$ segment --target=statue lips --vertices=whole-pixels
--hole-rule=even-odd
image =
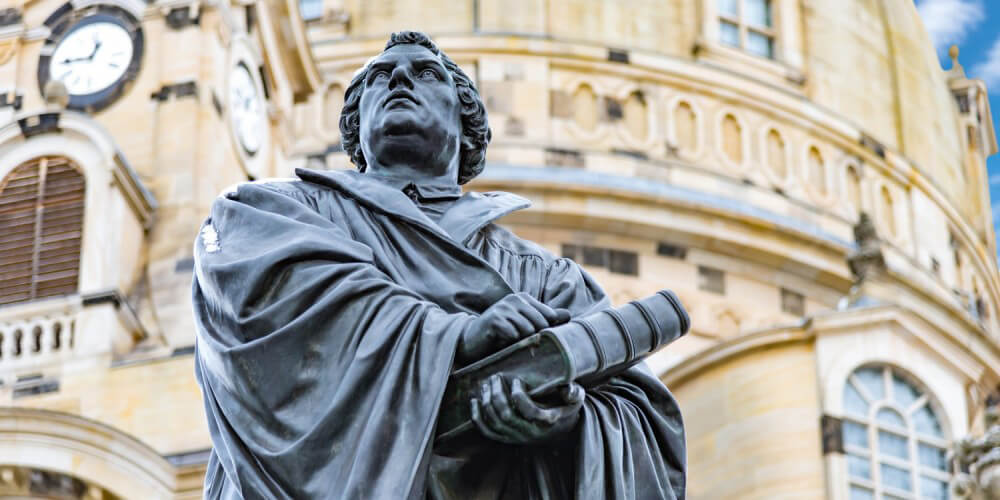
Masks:
[[[411,101],[411,106],[418,106],[420,103],[413,94],[406,90],[398,90],[391,92],[382,105],[386,109],[392,109],[404,105],[407,101]]]

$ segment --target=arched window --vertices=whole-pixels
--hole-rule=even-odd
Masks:
[[[66,157],[44,157],[31,160],[16,167],[0,182],[0,244],[0,305],[68,294],[77,293],[84,206],[84,176]]]
[[[941,423],[932,406],[929,396],[897,370],[883,366],[858,368],[849,378],[844,387],[844,406],[843,439],[846,453],[850,494],[851,500],[878,499],[894,500],[907,499],[948,499],[948,476],[946,458],[947,443]]]

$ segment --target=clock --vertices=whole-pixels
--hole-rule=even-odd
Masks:
[[[267,131],[266,108],[257,82],[246,63],[241,61],[233,67],[229,76],[228,90],[229,94],[229,112],[232,130],[238,144],[246,155],[252,157],[261,149]]]
[[[85,9],[60,13],[46,21],[52,30],[42,49],[38,67],[39,88],[43,89],[49,80],[59,80],[64,84],[69,95],[68,108],[93,112],[101,110],[115,102],[127,89],[135,79],[139,71],[143,52],[143,34],[138,22],[129,12],[117,7],[105,5],[96,5]]]

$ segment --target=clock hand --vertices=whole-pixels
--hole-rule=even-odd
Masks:
[[[87,59],[92,61],[99,50],[102,44],[102,42],[100,39],[96,39],[95,42],[94,48],[91,53]]]

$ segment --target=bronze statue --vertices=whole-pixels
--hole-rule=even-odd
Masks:
[[[194,307],[198,326],[196,372],[203,391],[214,447],[206,478],[206,498],[517,499],[683,499],[685,488],[685,450],[680,412],[671,394],[639,360],[648,352],[683,333],[688,321],[675,297],[666,292],[613,311],[600,286],[572,260],[557,257],[492,222],[529,203],[509,193],[462,193],[460,186],[483,171],[490,134],[484,104],[469,77],[421,32],[393,33],[384,52],[367,64],[347,89],[340,125],[344,148],[361,172],[296,171],[299,181],[246,183],[216,201],[195,245]],[[542,390],[541,366],[516,365],[524,371],[487,370],[547,342],[559,340],[558,353],[593,340],[591,358],[564,364],[570,372],[586,365],[587,377],[568,372]],[[446,441],[436,439],[440,417],[462,423],[458,405],[473,422]],[[481,378],[460,377],[478,365]]]

